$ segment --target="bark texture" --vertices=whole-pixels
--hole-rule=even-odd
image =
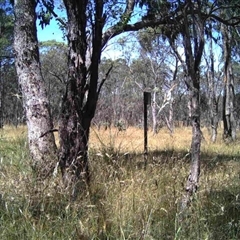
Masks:
[[[104,4],[113,4],[102,0],[91,1],[87,0],[80,1],[72,0],[64,0],[68,18],[68,25],[67,34],[69,50],[69,58],[68,81],[65,95],[63,97],[61,115],[59,123],[60,147],[59,151],[60,165],[66,187],[70,190],[72,197],[75,198],[81,189],[82,183],[89,182],[88,150],[89,130],[92,119],[94,116],[99,93],[103,84],[106,79],[98,82],[98,68],[102,49],[111,38],[125,31],[136,31],[146,26],[150,26],[154,23],[150,20],[146,25],[143,20],[137,24],[128,24],[136,2],[131,0],[126,1],[125,9],[116,24],[110,27],[103,33],[103,27],[105,23],[108,12],[103,13]]]
[[[199,101],[200,93],[199,79],[197,76],[196,78],[192,78],[189,80],[191,84],[191,88],[189,90],[189,116],[191,120],[192,130],[191,156],[191,163],[190,174],[189,174],[185,188],[185,195],[182,200],[181,207],[181,212],[184,212],[191,200],[192,195],[197,192],[199,179],[200,171],[200,159],[201,143],[202,135],[200,125],[200,99]]]
[[[154,135],[158,133],[157,124],[157,109],[156,96],[156,92],[155,89],[152,93],[152,105],[151,103],[152,111],[152,127],[153,133]]]
[[[3,120],[4,102],[4,82],[2,78],[2,63],[0,58],[0,129],[3,128],[4,118]]]
[[[180,213],[184,213],[191,201],[191,197],[196,193],[198,187],[200,171],[200,158],[201,144],[202,134],[200,126],[200,65],[204,47],[205,42],[204,39],[204,21],[200,13],[201,5],[199,2],[195,5],[191,2],[189,2],[188,6],[191,13],[191,32],[189,25],[189,19],[185,12],[184,23],[184,30],[182,35],[186,62],[186,66],[185,71],[187,76],[185,81],[188,89],[189,95],[189,117],[191,121],[192,129],[191,157],[191,166],[190,173],[188,177],[185,189],[185,193],[181,203]],[[195,7],[199,10],[199,14],[194,14]]]
[[[209,69],[207,78],[208,80],[208,84],[209,110],[211,129],[211,140],[213,143],[216,142],[217,137],[218,123],[218,99],[216,95],[215,77],[214,66],[214,56],[212,42],[213,40],[211,38],[210,43],[210,49],[209,47],[210,55],[210,61],[208,64],[208,69]]]
[[[234,79],[232,70],[231,55],[231,49],[232,41],[231,30],[226,26],[222,26],[222,30],[224,46],[224,85],[223,106],[223,119],[224,129],[223,138],[226,140],[231,141],[235,141],[236,139],[236,127],[235,106],[235,98],[234,83]]]
[[[19,82],[21,88],[28,129],[28,140],[32,163],[33,170],[39,178],[46,178],[53,170],[57,162],[57,149],[56,147],[53,133],[44,134],[53,128],[53,126],[50,115],[49,106],[49,102],[46,93],[43,79],[40,68],[38,43],[36,33],[37,33],[36,26],[36,15],[35,11],[36,5],[36,0],[15,0],[14,3],[15,18],[14,35],[15,64]]]
[[[103,10],[103,1],[96,1],[94,22],[91,27],[93,28],[93,34],[90,38],[87,26],[88,13],[87,9],[88,1],[65,0],[64,2],[66,7],[68,19],[68,33],[67,33],[69,49],[69,71],[68,82],[65,94],[63,98],[61,116],[59,124],[60,144],[60,150],[59,154],[60,160],[60,166],[62,171],[64,183],[69,190],[73,198],[77,196],[83,183],[89,182],[88,149],[89,132],[91,121],[95,113],[98,96],[98,67],[100,59],[102,44]],[[88,51],[91,46],[91,55]],[[90,61],[86,58],[90,55]]]
[[[85,0],[80,1],[72,0],[64,0],[68,18],[68,25],[67,34],[69,49],[69,76],[65,95],[63,97],[61,117],[59,124],[60,144],[59,154],[60,160],[60,164],[65,184],[70,190],[74,199],[79,191],[80,182],[89,181],[88,150],[89,130],[92,118],[94,117],[96,106],[100,90],[104,81],[98,82],[98,68],[102,49],[110,39],[124,32],[131,31],[136,31],[148,26],[159,26],[159,24],[176,24],[183,18],[182,14],[173,19],[172,16],[164,16],[157,19],[142,20],[134,24],[130,23],[131,17],[136,1],[130,0],[126,1],[125,8],[118,21],[103,32],[103,27],[109,13],[106,11],[103,15],[103,9],[107,9],[108,4],[112,4],[112,1],[97,0],[93,1]],[[199,53],[197,53],[197,59],[195,71],[198,71],[199,62]],[[186,12],[186,20],[189,13],[190,12]],[[189,63],[193,64],[192,58]],[[191,49],[191,43],[189,39],[190,47]],[[202,36],[205,33],[201,32]],[[200,43],[201,51],[202,44]]]

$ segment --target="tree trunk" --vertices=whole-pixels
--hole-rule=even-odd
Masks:
[[[208,83],[209,101],[209,110],[211,129],[211,140],[213,143],[216,142],[217,137],[218,119],[218,101],[216,95],[216,90],[214,80],[215,75],[214,74],[214,56],[213,51],[212,40],[210,40],[210,61],[208,75],[207,80],[208,78]]]
[[[185,189],[185,195],[182,201],[181,206],[181,211],[185,210],[190,202],[190,199],[193,194],[197,191],[199,179],[200,169],[200,155],[201,143],[202,135],[200,127],[200,96],[199,92],[200,90],[199,82],[199,78],[198,80],[196,76],[196,79],[190,79],[189,81],[193,83],[190,89],[189,90],[189,116],[191,120],[192,128],[192,132],[191,155],[191,166],[190,173],[188,177]]]
[[[181,212],[180,216],[183,216],[186,209],[188,205],[191,201],[191,198],[197,190],[199,182],[200,168],[200,159],[201,143],[202,135],[200,127],[200,65],[202,57],[205,42],[204,37],[204,27],[205,23],[201,15],[196,15],[192,15],[192,31],[193,36],[191,42],[191,37],[188,19],[185,15],[184,21],[185,20],[184,24],[185,30],[182,35],[183,37],[184,49],[186,61],[186,66],[185,71],[187,75],[186,79],[186,83],[189,93],[189,117],[191,121],[192,129],[191,157],[191,166],[190,173],[188,177],[185,189],[185,193],[181,203]],[[192,13],[193,14],[193,9],[194,5],[191,1],[191,4],[189,4],[189,8]],[[196,5],[200,10],[201,6],[199,1]]]
[[[154,89],[152,93],[152,128],[154,136],[156,134],[157,134],[158,131],[157,126],[157,110],[156,97],[157,93],[155,89]]]
[[[165,116],[165,120],[168,128],[170,132],[171,137],[172,136],[174,132],[174,126],[173,115],[174,117],[173,112],[173,101],[172,96],[170,100],[169,101],[169,105],[168,116],[169,117]]]
[[[100,87],[98,88],[98,67],[100,59],[102,44],[102,30],[103,24],[102,20],[103,1],[96,2],[95,11],[95,23],[91,26],[95,29],[91,40],[92,45],[87,42],[88,38],[87,19],[87,5],[88,1],[65,0],[64,3],[66,7],[68,19],[68,31],[67,35],[69,48],[69,67],[68,82],[65,96],[63,98],[61,115],[59,125],[60,147],[59,158],[60,156],[60,165],[65,185],[68,188],[73,199],[76,198],[83,184],[88,183],[90,179],[88,161],[88,146],[90,125],[95,113]],[[87,53],[89,46],[91,47],[91,62],[89,67],[89,59],[86,59]]]
[[[76,197],[76,187],[81,176],[85,179],[86,175],[88,175],[88,155],[87,157],[88,148],[89,128],[91,120],[86,118],[86,112],[83,110],[85,102],[85,97],[87,85],[86,53],[87,49],[86,22],[86,9],[87,5],[86,1],[79,3],[70,0],[65,2],[68,19],[68,35],[67,33],[69,49],[69,65],[68,82],[65,95],[62,102],[62,106],[59,124],[59,128],[60,146],[59,151],[60,165],[64,183],[71,193],[72,197]],[[75,11],[81,15],[75,15]]]
[[[232,38],[230,30],[225,26],[223,26],[222,29],[223,38],[224,46],[224,62],[225,60],[224,67],[224,85],[223,106],[223,119],[224,129],[223,138],[226,140],[235,141],[236,139],[236,128],[235,107],[235,102],[234,83],[234,79],[232,71],[231,56],[231,48]]]
[[[223,114],[224,134],[223,136],[224,140],[236,141],[236,127],[235,108],[234,103],[235,99],[234,88],[233,77],[231,72],[231,68],[230,67],[228,72],[225,76],[225,82],[223,100]]]
[[[3,128],[3,122],[4,124],[3,116],[4,98],[4,85],[2,77],[2,62],[0,58],[0,129]]]
[[[57,162],[57,150],[53,134],[51,131],[53,127],[49,109],[49,104],[40,68],[38,43],[36,33],[37,33],[36,26],[36,15],[35,11],[36,5],[36,0],[19,0],[14,1],[15,19],[15,24],[14,28],[15,33],[14,40],[15,60],[15,64],[20,85],[23,97],[23,101],[28,129],[28,138],[29,148],[31,156],[33,169],[37,177],[42,179],[47,177],[53,170]]]
[[[216,97],[212,98],[211,108],[210,112],[211,111],[211,140],[214,144],[215,143],[217,139],[218,121],[218,102],[216,98],[214,98]]]
[[[71,196],[75,199],[77,195],[80,188],[80,184],[84,183],[88,183],[90,178],[89,174],[88,157],[88,149],[89,131],[90,127],[91,119],[86,117],[85,113],[76,105],[77,96],[72,94],[74,93],[68,90],[68,94],[64,100],[62,108],[61,117],[59,124],[60,150],[59,151],[60,165],[63,177],[63,181],[65,185],[69,190]],[[76,114],[77,111],[80,114]]]

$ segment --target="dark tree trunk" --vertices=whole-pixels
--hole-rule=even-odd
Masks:
[[[210,106],[211,106],[211,131],[212,129],[211,134],[211,140],[214,144],[216,142],[217,138],[218,130],[217,132],[218,128],[218,101],[215,96],[214,98],[213,96],[212,101],[212,102]]]
[[[90,125],[95,113],[99,93],[98,86],[98,67],[100,59],[102,44],[102,32],[103,22],[99,21],[104,18],[102,17],[103,5],[102,1],[97,1],[95,8],[95,22],[92,26],[93,30],[93,36],[88,36],[87,23],[87,5],[88,1],[65,0],[64,2],[66,7],[68,19],[68,33],[67,33],[69,49],[69,77],[65,95],[63,98],[61,116],[59,124],[60,148],[59,156],[60,158],[60,165],[63,176],[64,183],[69,189],[73,198],[77,196],[81,185],[89,181],[88,150],[88,146]],[[89,59],[86,60],[87,52],[91,46],[91,58],[89,67]],[[86,40],[91,38],[91,44]]]
[[[14,35],[15,64],[23,98],[23,102],[26,115],[28,130],[28,141],[32,162],[32,166],[37,176],[42,179],[48,176],[53,170],[57,162],[57,149],[56,147],[53,133],[50,131],[53,127],[49,109],[49,102],[46,93],[44,83],[41,72],[40,67],[38,43],[36,33],[36,15],[35,11],[36,5],[36,0],[19,0],[14,2],[15,20]]]
[[[135,24],[128,24],[134,9],[135,1],[127,0],[124,5],[125,7],[122,14],[114,25],[108,28],[104,33],[102,32],[107,16],[109,16],[108,7],[108,1],[100,0],[93,1],[85,0],[80,1],[72,0],[64,0],[65,5],[68,18],[68,24],[67,34],[69,49],[69,74],[66,92],[63,98],[61,117],[59,124],[60,146],[59,152],[60,165],[65,183],[69,188],[74,198],[78,192],[78,187],[82,180],[89,180],[88,161],[88,149],[89,131],[90,125],[95,113],[99,93],[106,78],[98,83],[98,68],[102,49],[110,39],[124,32],[131,31],[136,31],[143,28],[156,25],[155,20],[147,21],[141,21]],[[103,15],[103,7],[106,3],[105,13]]]
[[[235,141],[236,139],[236,127],[235,106],[235,102],[234,83],[234,79],[232,71],[231,56],[231,50],[232,38],[230,30],[227,26],[223,26],[222,29],[223,38],[224,46],[224,62],[225,60],[224,67],[224,85],[223,106],[223,119],[224,129],[223,138],[226,140]]]

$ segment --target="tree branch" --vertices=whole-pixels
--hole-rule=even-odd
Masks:
[[[47,131],[39,136],[39,138],[41,138],[50,133],[57,132],[58,132],[58,129],[51,129]]]
[[[131,15],[133,11],[135,3],[135,0],[127,0],[127,2],[125,10],[123,15]]]
[[[54,16],[56,20],[62,24],[62,27],[63,25],[66,29],[67,25],[57,14],[56,14],[54,10],[50,8],[45,0],[42,0],[43,5],[44,5],[49,12]]]
[[[103,78],[100,84],[97,92],[97,96],[99,96],[101,89],[103,85],[107,79],[113,67],[113,64],[112,64],[105,76],[105,78]]]
[[[166,19],[156,19],[152,20],[143,20],[138,22],[134,24],[127,24],[123,26],[119,26],[119,24],[117,24],[109,28],[103,34],[102,39],[102,47],[104,47],[109,40],[114,37],[122,33],[132,31],[137,31],[144,28],[149,27],[156,27],[160,25],[169,23],[170,22]],[[171,20],[171,23],[174,24],[174,22],[175,21]]]
[[[228,19],[224,19],[214,14],[215,8],[213,11],[213,9],[208,13],[203,12],[199,12],[199,9],[193,9],[193,12],[186,10],[185,13],[181,13],[177,16],[176,13],[172,15],[165,16],[161,18],[148,19],[144,19],[140,21],[133,24],[131,24],[121,25],[121,22],[119,22],[113,26],[109,28],[103,33],[102,40],[102,48],[106,45],[109,40],[118,35],[125,32],[133,31],[137,31],[144,28],[151,27],[158,27],[161,25],[167,24],[174,25],[179,22],[184,18],[184,14],[187,16],[187,15],[192,14],[201,14],[201,16],[206,19],[204,20],[211,18],[217,21],[226,25],[235,26],[239,24],[240,22],[240,16],[236,16]],[[124,13],[132,14],[131,13],[132,10],[133,12],[134,5],[133,0],[129,0]]]
[[[65,79],[64,81],[61,77],[58,76],[60,75],[53,73],[55,72],[49,71],[50,74],[54,77],[58,79],[61,83],[65,83]]]

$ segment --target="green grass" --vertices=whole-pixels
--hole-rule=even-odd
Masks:
[[[147,169],[145,171],[143,158],[141,151],[129,150],[128,145],[135,146],[127,140],[134,139],[134,131],[110,135],[110,144],[103,138],[104,134],[99,134],[97,139],[91,139],[90,159],[91,173],[91,185],[83,191],[75,202],[71,202],[62,187],[60,174],[41,184],[35,182],[32,176],[26,141],[26,135],[21,133],[14,137],[9,131],[1,132],[0,145],[0,240],[33,239],[67,239],[75,240],[94,239],[142,239],[146,240],[161,239],[169,239],[184,240],[188,239],[211,240],[235,240],[240,239],[240,146],[236,143],[227,145],[220,140],[215,144],[203,143],[201,156],[202,162],[200,181],[200,187],[183,221],[178,222],[178,207],[189,170],[190,162],[188,151],[188,146],[178,141],[183,139],[183,134],[176,132],[174,139],[166,137],[167,145],[156,148],[152,147],[148,159]],[[158,137],[162,141],[163,132],[153,138],[156,145]],[[94,148],[94,144],[98,141],[99,146]],[[139,140],[140,136],[136,134],[136,139]],[[173,140],[175,145],[170,145]],[[189,134],[185,137],[189,139]]]

